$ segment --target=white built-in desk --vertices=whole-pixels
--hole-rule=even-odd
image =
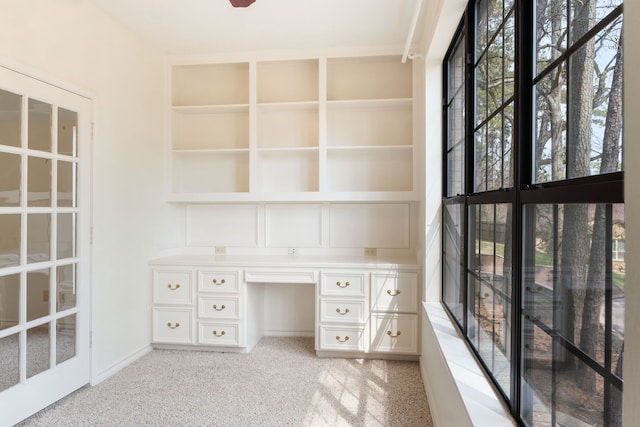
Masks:
[[[151,260],[153,295],[153,343],[159,347],[191,348],[246,352],[250,351],[264,334],[262,326],[270,308],[263,305],[265,284],[306,284],[315,286],[315,347],[318,355],[357,357],[391,357],[414,358],[419,354],[419,303],[421,299],[420,268],[413,258],[390,259],[375,257],[334,257],[214,255],[179,255]]]

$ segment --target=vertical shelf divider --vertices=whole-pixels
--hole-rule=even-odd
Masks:
[[[258,137],[257,90],[257,63],[254,59],[249,62],[249,193],[254,193],[258,192],[259,186],[258,178],[259,174]]]
[[[318,116],[318,130],[319,134],[318,143],[318,176],[319,193],[325,193],[328,191],[327,172],[327,130],[328,126],[327,115],[327,57],[320,57],[318,61],[319,71],[319,78],[318,87],[319,93]]]

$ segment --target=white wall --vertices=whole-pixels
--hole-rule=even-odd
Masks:
[[[640,416],[640,363],[640,329],[635,328],[640,324],[640,312],[637,308],[640,304],[640,287],[637,282],[640,277],[640,188],[637,184],[640,180],[640,146],[637,141],[640,136],[640,82],[635,76],[640,68],[640,50],[636,43],[640,43],[640,28],[637,24],[640,20],[640,1],[629,0],[625,2],[624,66],[625,80],[624,108],[625,178],[626,182],[625,189],[626,253],[626,275],[625,296],[626,304],[625,331],[624,380],[623,421],[625,426],[636,425]]]
[[[40,73],[82,89],[94,97],[95,131],[93,283],[93,371],[95,380],[127,357],[147,347],[150,341],[150,283],[146,261],[164,248],[174,246],[181,241],[179,221],[171,221],[175,209],[162,202],[163,164],[163,103],[164,71],[162,54],[136,37],[85,0],[3,0],[0,16],[0,61],[21,64]]]
[[[434,123],[427,121],[426,153],[432,147],[438,151],[441,143],[440,116],[434,113],[440,110],[441,62],[466,4],[465,0],[439,0],[434,2],[426,2],[424,40],[426,54],[426,117],[436,117]],[[625,4],[625,97],[625,178],[628,183],[640,182],[640,168],[636,167],[640,159],[640,146],[636,140],[640,135],[640,122],[635,118],[640,117],[640,81],[633,76],[640,68],[640,51],[635,43],[640,41],[640,26],[632,24],[640,20],[640,2],[628,0]],[[451,381],[450,368],[439,352],[434,333],[435,329],[423,315],[422,366],[428,388],[437,392],[430,396],[431,409],[442,425],[469,425],[465,409],[455,386]],[[640,310],[633,310],[640,302],[640,287],[635,282],[640,275],[640,187],[636,185],[625,185],[627,285],[625,289],[626,307],[626,324],[630,326],[640,324]],[[640,366],[637,362],[640,358],[640,330],[628,326],[625,337],[624,374],[624,425],[635,425],[640,417],[640,407],[637,403],[640,396]],[[435,217],[430,226],[429,212],[436,212],[440,202],[427,188],[425,192],[426,230],[426,259],[440,259],[435,247],[430,252],[428,243],[431,228],[440,226],[440,219]],[[440,295],[440,279],[438,274],[429,275],[425,271],[426,301],[438,302]],[[426,156],[427,171],[435,171],[426,179],[436,181],[440,185],[440,166],[430,169],[430,157]],[[477,419],[472,422],[477,425],[482,425],[482,421]]]

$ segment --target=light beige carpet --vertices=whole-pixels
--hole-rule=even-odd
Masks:
[[[317,358],[312,338],[282,338],[266,337],[248,354],[218,353],[214,352],[155,350],[95,387],[85,387],[23,422],[21,426],[366,426],[432,426],[426,397],[417,362],[350,359]]]

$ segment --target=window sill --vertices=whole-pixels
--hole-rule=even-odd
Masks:
[[[424,302],[423,306],[425,314],[423,325],[423,356],[421,361],[424,380],[429,397],[429,402],[436,427],[450,425],[453,419],[462,420],[457,425],[465,418],[468,425],[487,426],[517,426],[504,403],[495,390],[449,317],[440,302]],[[457,396],[445,395],[448,391],[452,391]]]

